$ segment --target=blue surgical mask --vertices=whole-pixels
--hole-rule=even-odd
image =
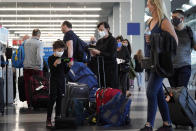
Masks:
[[[118,42],[117,44],[117,48],[120,48],[122,46],[122,42]]]

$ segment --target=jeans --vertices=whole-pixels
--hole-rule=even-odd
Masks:
[[[191,74],[191,65],[187,65],[189,66],[186,66],[179,68],[174,69],[174,74],[173,76],[169,78],[169,82],[172,88],[173,87],[178,87],[182,86],[187,87]]]
[[[137,80],[137,84],[140,89],[142,86],[142,72],[138,72],[136,73],[137,75],[136,76]]]
[[[167,123],[171,124],[171,122],[170,118],[168,105],[165,99],[164,93],[163,91],[162,84],[163,78],[162,78],[155,73],[156,72],[151,72],[150,77],[148,82],[147,91],[148,106],[147,115],[147,122],[149,122],[153,128],[154,124],[155,117],[156,115],[157,107],[158,105],[162,118],[162,120],[165,122],[169,122]]]

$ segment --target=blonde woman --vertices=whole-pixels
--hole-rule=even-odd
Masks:
[[[137,80],[137,83],[139,91],[141,90],[142,84],[142,74],[143,70],[141,66],[141,61],[143,58],[143,54],[141,49],[137,51],[136,55],[134,55],[135,65],[135,70],[137,74],[137,78],[136,76]]]
[[[151,70],[147,88],[148,109],[147,112],[147,121],[144,127],[145,128],[140,129],[140,131],[152,131],[153,129],[155,117],[157,110],[157,108],[158,106],[163,120],[163,127],[162,125],[159,129],[158,127],[158,131],[172,131],[171,121],[170,118],[168,106],[166,102],[164,97],[164,93],[162,88],[162,84],[163,78],[158,75],[155,71]],[[152,15],[152,19],[150,20],[148,24],[149,28],[151,31],[151,35],[153,35],[153,33],[159,33],[163,31],[167,31],[168,32],[175,38],[177,43],[178,43],[178,39],[175,32],[174,28],[168,18],[166,9],[165,5],[164,0],[148,0],[147,2],[147,6],[149,10]],[[150,44],[150,36],[146,34],[145,39],[146,44]]]

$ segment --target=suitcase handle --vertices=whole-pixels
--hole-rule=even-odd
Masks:
[[[166,92],[170,97],[173,102],[174,102],[174,97],[170,95],[170,94],[167,88],[163,82],[162,84]]]
[[[186,105],[188,108],[192,113],[193,114],[195,114],[196,112],[195,110],[195,113],[189,105],[189,94],[187,88],[186,89],[186,95],[187,93],[186,100]],[[190,99],[192,99],[191,97]]]
[[[104,60],[104,57],[102,56],[97,56],[97,60],[98,74],[98,80],[99,88],[101,89],[102,88],[101,84],[101,80],[100,71],[100,60],[101,58],[102,65],[103,77],[104,83],[104,87],[103,88],[106,88],[106,84],[105,75]]]

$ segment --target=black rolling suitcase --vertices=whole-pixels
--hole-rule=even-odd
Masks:
[[[24,76],[20,76],[19,78],[18,76],[18,85],[19,97],[20,101],[24,102],[25,100],[26,102],[25,89]]]
[[[85,114],[84,109],[87,105],[88,107],[89,99],[89,90],[90,92],[88,85],[84,84],[74,83],[69,83],[67,84],[66,85],[66,90],[65,95],[62,99],[61,103],[61,117],[55,120],[55,126],[57,129],[62,128],[75,128],[79,125],[82,125],[84,121]]]
[[[2,114],[3,116],[4,112],[4,108],[5,106],[4,99],[4,79],[2,78],[0,78],[0,111]]]
[[[183,87],[171,88],[166,88],[164,84],[163,85],[167,93],[168,96],[169,94],[170,100],[168,101],[168,105],[169,107],[171,120],[173,124],[177,127],[178,125],[185,126],[191,126],[192,128],[196,127],[196,104],[192,97],[189,94],[187,88]]]

